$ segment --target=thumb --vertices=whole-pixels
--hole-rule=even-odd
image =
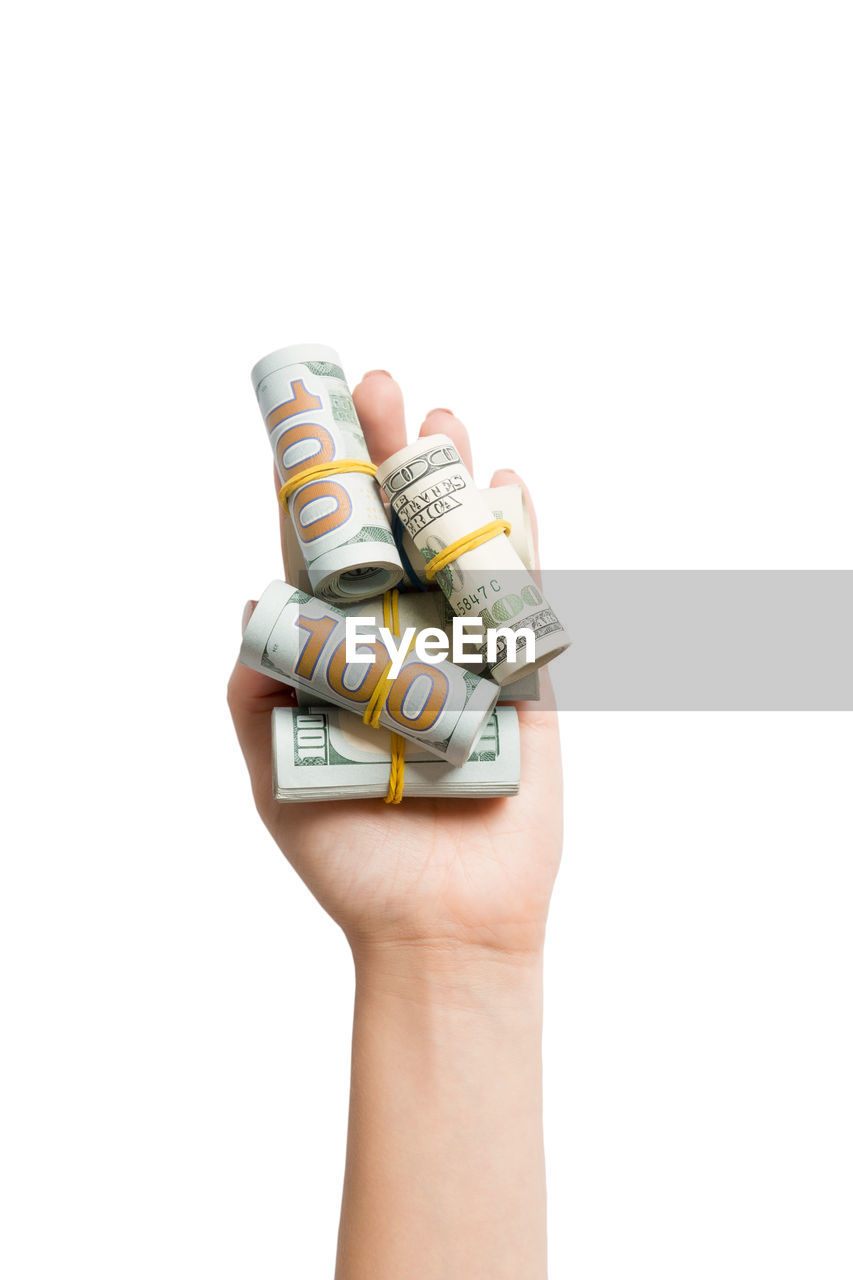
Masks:
[[[265,793],[258,788],[266,787],[265,794],[271,797],[271,713],[276,706],[295,706],[296,702],[294,690],[289,686],[245,666],[237,660],[228,683],[227,699],[238,740],[245,759],[257,799]],[[244,608],[242,626],[244,630],[257,602],[249,600]]]

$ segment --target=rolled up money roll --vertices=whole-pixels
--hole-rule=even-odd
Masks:
[[[513,683],[552,660],[568,647],[570,639],[504,533],[500,532],[478,546],[463,550],[435,576],[438,584],[459,617],[481,616],[485,628],[517,632],[526,628],[534,637],[534,656],[528,662],[525,642],[521,639],[514,657],[504,635],[498,638],[496,660],[491,665],[491,678],[501,685]],[[376,471],[392,507],[411,536],[426,564],[460,539],[492,524],[494,517],[449,437],[438,434],[424,437],[391,455]]]
[[[522,564],[530,571],[535,568],[535,551],[532,526],[523,488],[517,484],[477,490],[491,513],[491,518],[504,519],[512,526],[508,537]],[[409,531],[403,526],[401,545],[403,554],[402,559],[406,583],[411,582],[412,574],[423,587],[432,585],[426,574],[426,563]]]
[[[273,713],[273,782],[276,799],[285,803],[384,797],[388,790],[392,753],[390,733],[368,729],[357,717],[336,707],[325,705],[303,709],[276,708]],[[520,775],[520,747],[518,718],[513,708],[499,707],[488,717],[483,732],[466,761],[457,767],[428,755],[420,745],[407,747],[404,782],[404,797],[486,798],[518,794]]]
[[[511,524],[510,540],[524,566],[531,571],[535,566],[535,553],[532,526],[523,488],[518,483],[478,490],[495,518],[503,518]],[[299,541],[291,519],[286,519],[283,528],[283,548],[288,576],[294,585],[310,593],[312,588]],[[419,585],[429,588],[432,584],[426,576],[426,564],[409,532],[403,527],[401,541],[404,578],[400,588]],[[391,508],[386,501],[383,505],[387,516]]]
[[[295,484],[286,500],[291,523],[299,543],[313,594],[330,600],[348,602],[375,595],[397,584],[404,574],[375,478],[358,467],[371,467],[369,455],[337,353],[327,346],[307,344],[277,350],[255,364],[251,377],[273,450],[278,477],[283,486],[305,473],[305,484]],[[351,460],[354,468],[335,470],[337,465]]]
[[[346,658],[346,617],[341,611],[282,582],[274,582],[262,593],[244,634],[239,660],[245,665],[294,686],[312,690],[317,698],[360,714],[367,710],[385,672],[390,655],[380,638],[359,642],[359,649],[375,660],[347,663]],[[379,707],[379,725],[421,745],[428,752],[457,766],[467,759],[496,704],[500,691],[494,683],[444,659],[433,664],[421,662],[413,651],[408,653]]]

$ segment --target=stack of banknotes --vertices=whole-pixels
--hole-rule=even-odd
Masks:
[[[391,736],[365,726],[360,718],[327,704],[298,709],[278,708],[273,712],[273,781],[276,798],[281,801],[313,801],[352,798],[383,798],[387,794],[391,759]],[[513,707],[499,706],[489,715],[477,742],[465,762],[455,767],[419,746],[407,745],[405,761],[405,797],[506,797],[518,793],[520,773],[519,719]]]
[[[404,756],[405,797],[498,797],[518,792],[521,760],[518,717],[513,703],[539,698],[539,669],[569,646],[568,636],[531,575],[535,563],[531,525],[520,485],[478,491],[449,437],[422,437],[373,468],[337,352],[320,345],[301,345],[274,352],[257,363],[251,375],[274,455],[285,509],[285,551],[290,583],[274,582],[263,593],[245,631],[240,661],[295,688],[299,705],[273,711],[273,781],[276,798],[282,802],[388,797],[390,781]],[[503,639],[488,656],[484,644],[464,666],[445,657],[427,663],[392,637],[415,635],[428,628],[451,639],[453,618],[481,618],[484,628],[524,628],[536,638],[532,657],[523,643],[514,655]],[[497,520],[508,522],[496,535],[427,572],[429,562],[452,543]],[[346,661],[346,618],[360,618],[359,661]]]

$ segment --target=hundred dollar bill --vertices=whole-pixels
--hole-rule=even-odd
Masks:
[[[278,801],[293,802],[385,797],[388,789],[391,759],[391,734],[369,729],[356,716],[335,707],[319,705],[304,709],[275,708],[272,721],[274,793]],[[420,746],[407,745],[405,758],[404,797],[479,798],[517,795],[520,777],[520,748],[518,718],[512,707],[498,707],[487,719],[483,732],[467,760],[456,767],[428,755]]]
[[[287,508],[299,544],[313,595],[345,602],[371,596],[397,584],[404,574],[375,477],[361,472],[348,471],[309,480],[290,494]],[[255,364],[251,377],[273,449],[279,481],[283,484],[311,468],[348,459],[369,462],[369,455],[337,353],[327,346],[307,344],[277,350]]]
[[[512,526],[509,538],[523,565],[530,571],[535,568],[535,553],[532,526],[523,488],[518,483],[479,490],[482,497],[488,505],[493,517],[506,519]],[[283,548],[288,575],[293,584],[310,593],[312,588],[299,541],[291,520],[286,518],[283,525]],[[403,554],[401,558],[404,574],[404,585],[431,586],[425,572],[426,564],[409,532],[403,526],[401,542]],[[383,505],[387,515],[391,509],[386,501]]]
[[[283,582],[273,582],[262,594],[245,630],[240,656],[241,663],[296,687],[311,690],[317,699],[363,714],[392,655],[379,637],[359,643],[365,661],[346,662],[346,617],[340,610]],[[444,659],[432,664],[421,662],[412,651],[404,658],[381,709],[379,724],[422,746],[424,750],[457,766],[467,760],[501,692],[494,683]]]
[[[525,642],[521,640],[513,656],[505,636],[498,636],[495,660],[491,665],[491,678],[501,685],[510,684],[555,658],[569,646],[569,637],[504,533],[458,556],[435,576],[438,584],[459,616],[482,618],[485,629],[529,630],[535,639],[535,653],[528,663]],[[488,524],[494,517],[448,436],[438,435],[424,437],[396,452],[378,468],[377,476],[392,506],[413,539],[426,564],[457,539]]]

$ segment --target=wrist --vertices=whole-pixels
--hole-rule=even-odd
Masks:
[[[404,1002],[410,1006],[485,1015],[498,1012],[503,1016],[514,1013],[525,1019],[541,1020],[543,951],[541,945],[524,952],[509,952],[447,940],[422,942],[362,943],[353,947],[357,991],[361,997]]]

